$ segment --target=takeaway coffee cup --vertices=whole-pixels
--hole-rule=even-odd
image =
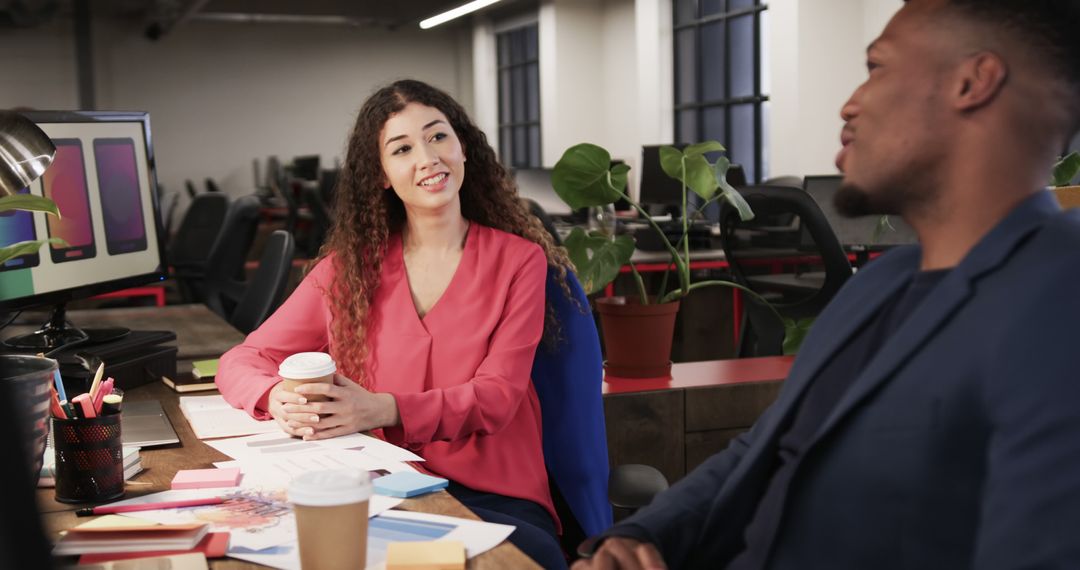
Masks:
[[[301,564],[302,569],[352,570],[365,568],[368,525],[368,503],[373,490],[369,475],[366,471],[344,469],[304,473],[293,479],[288,488],[288,499],[293,505],[296,521]]]
[[[330,355],[322,352],[305,352],[294,354],[285,359],[279,367],[278,375],[283,379],[285,389],[292,392],[298,385],[315,382],[332,383],[336,369],[336,364]],[[311,401],[325,401],[326,397],[319,395],[307,395],[306,398]]]

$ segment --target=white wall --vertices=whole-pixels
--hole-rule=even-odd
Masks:
[[[768,15],[770,28],[765,49],[769,56],[765,71],[770,85],[770,120],[768,129],[770,175],[801,175],[834,173],[834,156],[839,149],[839,135],[842,124],[839,114],[842,105],[865,78],[865,48],[880,32],[893,13],[903,4],[898,0],[775,0],[769,3]]]
[[[472,109],[472,39],[469,29],[439,28],[428,31],[405,29],[393,31],[335,26],[291,24],[243,24],[191,21],[155,43],[145,39],[138,24],[119,21],[94,21],[94,34],[97,101],[99,109],[149,110],[160,180],[170,191],[182,191],[185,178],[201,184],[204,177],[212,177],[233,196],[254,192],[252,159],[276,155],[286,162],[296,155],[320,153],[324,165],[332,165],[336,157],[343,159],[346,140],[360,105],[376,88],[398,78],[413,77],[438,85]],[[0,34],[4,65],[15,65],[24,70],[25,79],[16,87],[11,81],[0,87],[0,106],[26,105],[41,108],[71,109],[78,106],[71,22],[62,21],[46,28]],[[45,65],[30,66],[30,54]]]

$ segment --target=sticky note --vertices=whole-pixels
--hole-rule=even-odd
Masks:
[[[375,492],[384,495],[403,498],[412,497],[444,488],[449,484],[447,479],[436,477],[415,472],[398,472],[377,478],[372,482]]]
[[[429,541],[427,542],[392,542],[387,545],[387,551],[386,570],[463,570],[465,566],[465,551],[462,541]]]
[[[240,468],[231,468],[219,469],[208,469],[182,470],[177,472],[172,481],[171,486],[172,490],[185,489],[195,489],[237,486],[241,477]]]

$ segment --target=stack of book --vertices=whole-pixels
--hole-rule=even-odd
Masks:
[[[162,381],[175,391],[181,393],[216,389],[215,381],[218,365],[218,359],[196,361],[192,362],[193,369],[190,375],[180,375],[176,380],[162,375]]]
[[[99,523],[95,521],[72,528],[56,542],[53,552],[57,556],[71,555],[132,553],[136,552],[157,554],[176,553],[195,550],[203,541],[209,530],[209,523],[200,522],[165,525],[136,520],[129,522],[111,518],[106,521]]]
[[[43,461],[38,483],[38,487],[55,487],[55,470],[56,466],[54,449],[50,444],[46,449],[43,457]],[[129,480],[137,474],[142,471],[139,447],[130,447],[126,446],[122,448],[124,476],[125,480]]]

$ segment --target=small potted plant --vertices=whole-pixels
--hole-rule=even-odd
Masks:
[[[1080,158],[1080,151],[1075,151],[1061,158],[1055,165],[1052,172],[1051,185],[1054,189],[1054,193],[1063,208],[1080,207]]]
[[[607,373],[617,377],[663,377],[670,373],[670,357],[675,318],[681,299],[694,290],[711,286],[722,286],[740,289],[772,308],[763,298],[736,283],[724,280],[690,281],[690,253],[688,236],[691,214],[688,210],[688,190],[705,200],[700,209],[717,200],[726,200],[734,206],[743,220],[753,219],[753,212],[743,198],[725,179],[731,161],[722,155],[711,163],[705,154],[724,152],[725,148],[718,142],[708,141],[678,149],[670,146],[660,148],[660,159],[663,172],[682,183],[681,236],[674,244],[646,210],[628,196],[626,190],[628,166],[622,163],[610,167],[611,157],[607,150],[586,142],[568,148],[552,171],[552,184],[557,194],[572,208],[605,206],[621,199],[627,201],[657,234],[669,253],[677,282],[669,290],[668,283],[672,271],[665,272],[657,292],[649,294],[639,272],[630,260],[635,248],[634,238],[626,235],[610,236],[575,227],[563,242],[587,293],[595,293],[615,279],[623,265],[629,265],[638,291],[637,296],[599,298],[596,302],[604,335]],[[786,325],[785,352],[794,351],[808,327],[807,323],[785,319],[773,309],[775,314]]]

